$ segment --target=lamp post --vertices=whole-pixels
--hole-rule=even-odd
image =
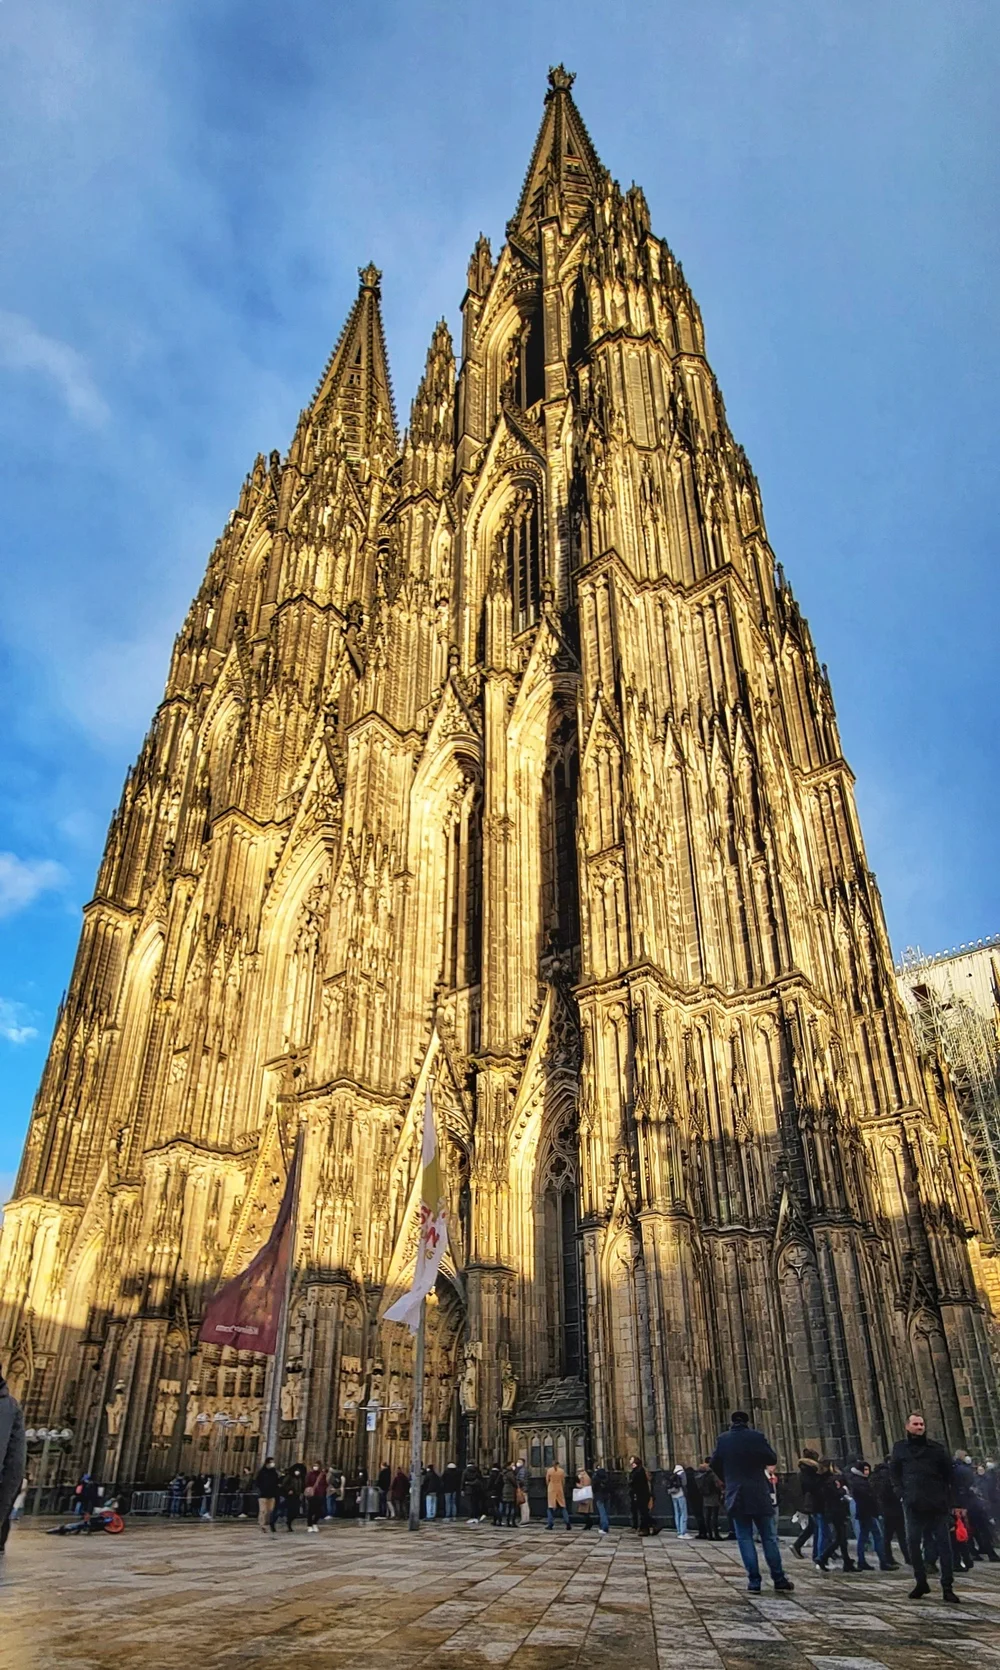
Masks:
[[[216,1519],[221,1480],[222,1454],[225,1434],[229,1428],[236,1425],[236,1420],[219,1411],[212,1418],[212,1423],[216,1428],[215,1461],[213,1487],[209,1518]]]
[[[49,1449],[51,1444],[57,1444],[64,1452],[71,1445],[74,1435],[72,1429],[42,1428],[31,1428],[26,1430],[25,1436],[29,1447],[39,1443],[43,1446],[39,1459],[32,1508],[32,1517],[38,1515],[41,1510],[42,1494],[47,1482]]]
[[[388,1406],[381,1403],[374,1397],[370,1397],[367,1403],[363,1406],[366,1417],[366,1438],[367,1442],[366,1461],[367,1482],[365,1487],[367,1492],[377,1488],[373,1482],[373,1456],[375,1452],[375,1437],[377,1430],[378,1415]],[[366,1505],[370,1508],[372,1500],[371,1496],[366,1496]]]

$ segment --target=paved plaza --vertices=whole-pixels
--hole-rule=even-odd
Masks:
[[[433,1525],[413,1535],[400,1525],[326,1525],[318,1536],[259,1533],[254,1524],[132,1524],[123,1536],[55,1539],[30,1526],[13,1533],[0,1574],[0,1664],[7,1670],[212,1670],[258,1663],[284,1670],[373,1670],[377,1667],[441,1666],[448,1670],[510,1664],[521,1670],[658,1670],[666,1665],[698,1670],[940,1670],[960,1664],[1000,1666],[1000,1568],[988,1567],[959,1578],[962,1607],[943,1606],[938,1589],[920,1604],[908,1601],[909,1573],[823,1576],[807,1561],[788,1560],[795,1596],[749,1595],[734,1543],[678,1542],[672,1534],[642,1541],[626,1530],[599,1541],[594,1532]]]

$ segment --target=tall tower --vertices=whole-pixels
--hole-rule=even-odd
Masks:
[[[243,1417],[234,1445],[256,1446],[268,1363],[194,1342],[204,1297],[256,1251],[272,1222],[295,1129],[306,1130],[290,1349],[281,1373],[284,1452],[361,1460],[360,1404],[373,1394],[385,1407],[378,1456],[404,1459],[412,1376],[409,1335],[381,1317],[408,1278],[423,1088],[433,1084],[451,1195],[451,1247],[429,1318],[425,1438],[434,1461],[523,1450],[531,1467],[640,1453],[654,1466],[703,1454],[732,1405],[749,1407],[790,1466],[799,1444],[881,1455],[914,1404],[950,1443],[1000,1444],[992,1318],[982,1293],[983,1207],[946,1082],[918,1065],[864,848],[825,669],[767,541],[756,480],[729,431],[692,294],[635,186],[624,194],[601,166],[561,68],[554,69],[524,187],[497,261],[481,237],[469,265],[458,376],[447,326],[437,325],[405,435],[398,439],[373,267],[287,453],[256,460],[175,646],[166,693],[116,812],[41,1086],[0,1251],[3,1357],[33,1421],[70,1422],[82,1462],[125,1481],[198,1465],[199,1414]]]

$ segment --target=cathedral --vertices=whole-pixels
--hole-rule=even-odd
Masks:
[[[993,1246],[946,1066],[918,1050],[899,997],[878,890],[868,866],[826,670],[767,538],[755,475],[729,429],[695,300],[638,187],[623,192],[601,164],[561,66],[550,71],[539,135],[500,251],[480,236],[468,265],[458,361],[446,323],[436,325],[406,430],[397,430],[375,267],[361,269],[358,296],[286,453],[256,459],[175,643],[165,693],[114,814],[0,1242],[0,1357],[31,1424],[69,1426],[75,1463],[107,1479],[158,1484],[179,1468],[256,1466],[270,1396],[280,1397],[279,1460],[407,1464],[415,1350],[408,1330],[383,1316],[412,1278],[423,1100],[430,1085],[446,1177],[450,1244],[428,1308],[424,1389],[425,1461],[524,1456],[536,1478],[550,1460],[688,1464],[706,1455],[732,1407],[749,1409],[790,1469],[800,1445],[880,1458],[915,1406],[948,1444],[1000,1454]],[[281,1360],[198,1343],[204,1304],[268,1239],[299,1133],[303,1141],[287,1346]]]

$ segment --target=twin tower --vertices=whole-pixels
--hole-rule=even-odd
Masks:
[[[636,187],[623,193],[600,164],[561,67],[551,71],[540,134],[500,253],[480,237],[467,273],[459,370],[446,324],[437,325],[405,435],[397,433],[373,266],[285,457],[257,458],[176,642],[166,692],[114,817],[2,1233],[0,1356],[33,1424],[69,1424],[80,1461],[109,1479],[153,1481],[199,1465],[221,1427],[230,1471],[256,1459],[270,1361],[196,1344],[204,1298],[257,1251],[272,1224],[297,1128],[306,1130],[289,1345],[281,1373],[281,1456],[357,1464],[366,1457],[364,1402],[379,1405],[370,1457],[405,1465],[412,1386],[411,1336],[381,1316],[410,1278],[423,1091],[432,1084],[450,1195],[450,1249],[428,1317],[424,1457],[437,1463],[524,1452],[531,1468],[640,1454],[652,1466],[701,1458],[733,1406],[748,1408],[790,1466],[800,1445],[881,1457],[915,1406],[947,1442],[1000,1451],[995,1351],[982,1206],[945,1071],[918,1055],[899,1001],[878,893],[866,859],[825,668],[767,541],[757,483],[728,427],[693,296]]]

